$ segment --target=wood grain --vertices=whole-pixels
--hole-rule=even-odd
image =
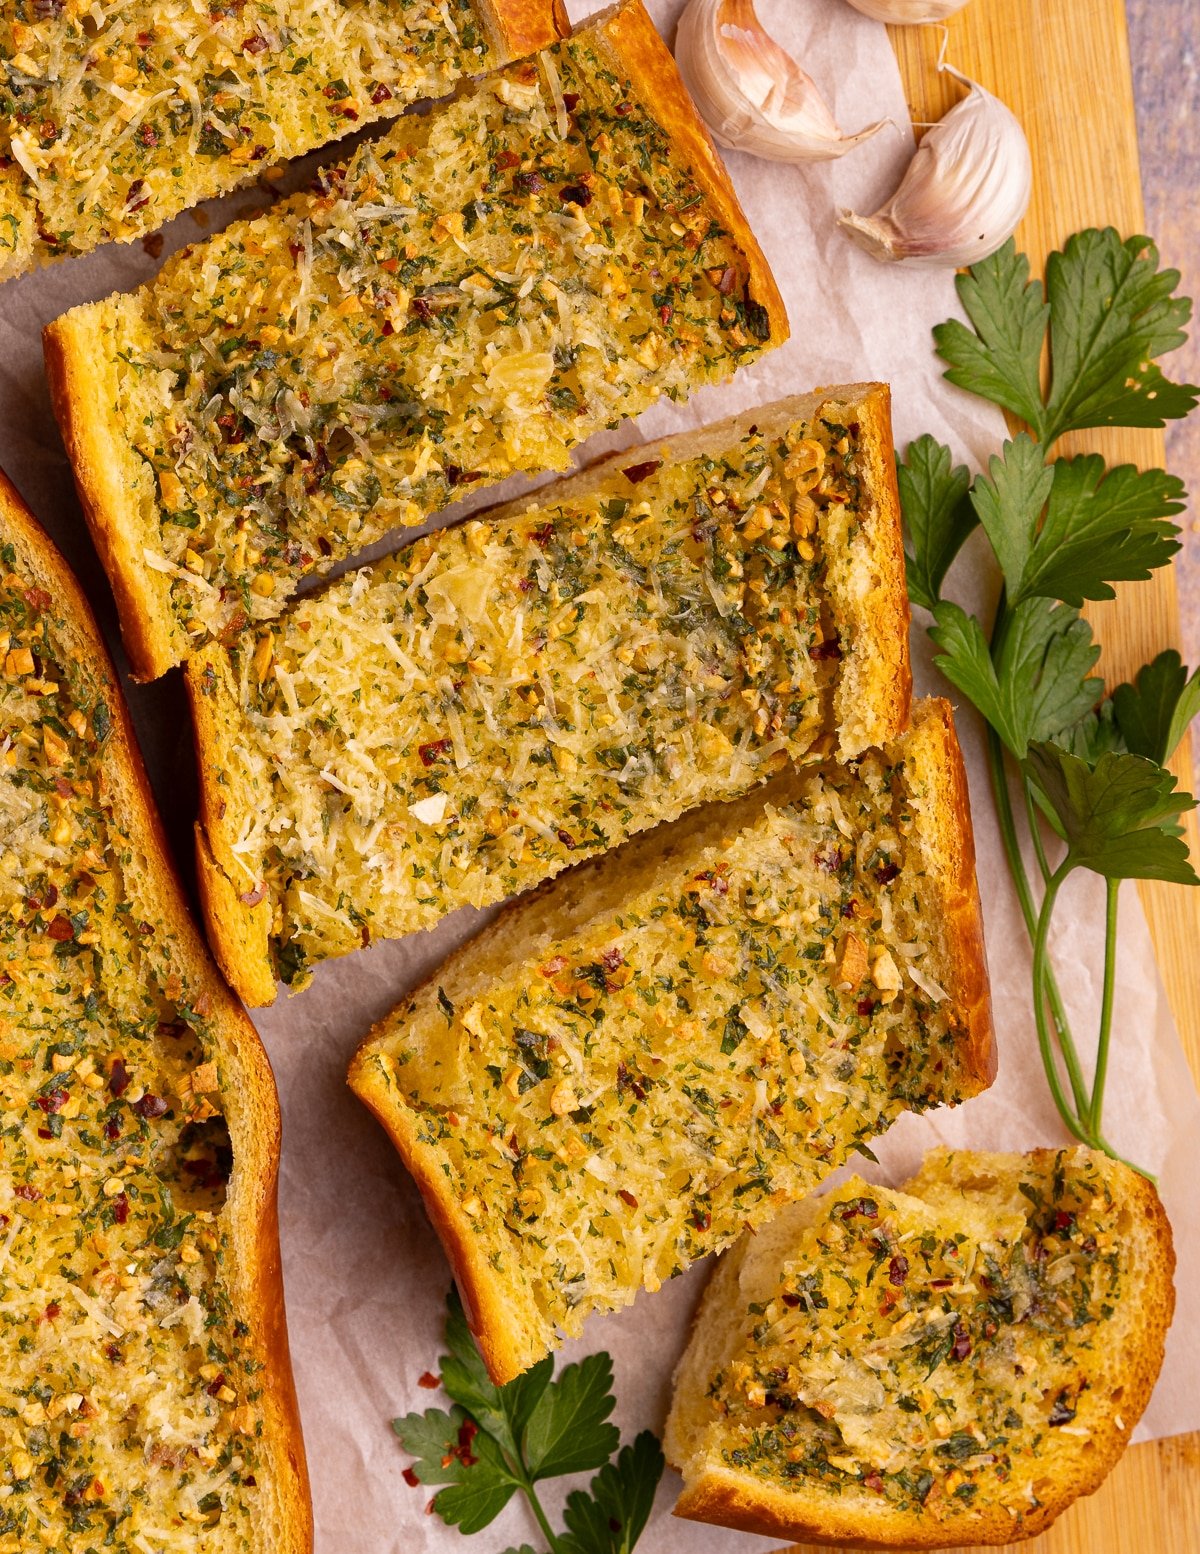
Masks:
[[[1016,239],[1036,267],[1075,230],[1088,225],[1114,225],[1125,235],[1143,232],[1144,215],[1126,23],[1122,0],[975,0],[949,22],[948,60],[1009,103],[1027,131],[1035,169],[1035,194]],[[1200,1433],[1132,1447],[1097,1494],[1071,1508],[1047,1534],[1032,1542],[1008,1546],[1035,1554],[1200,1554]],[[1174,577],[1160,570],[1150,582],[1125,585],[1114,602],[1088,609],[1103,649],[1101,670],[1111,685],[1127,677],[1156,652],[1179,643],[1179,616]],[[1200,892],[1152,884],[1141,888],[1160,967],[1194,1075],[1200,1078],[1200,983],[1194,967],[1200,939]],[[960,86],[935,70],[943,30],[932,28],[892,29],[911,114],[918,123],[935,121],[963,93]],[[1064,451],[1098,450],[1111,462],[1162,465],[1165,453],[1162,431],[1096,431],[1063,440]],[[1173,767],[1190,792],[1191,767],[1186,745]],[[1195,825],[1189,831],[1194,859],[1200,855]],[[804,1544],[790,1554],[819,1554]]]

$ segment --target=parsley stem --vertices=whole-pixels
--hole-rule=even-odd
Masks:
[[[541,1505],[532,1481],[524,1477],[521,1486],[522,1490],[538,1523],[540,1529],[547,1542],[550,1554],[559,1554],[559,1545],[555,1534]]]
[[[992,790],[1003,844],[1031,943],[1035,943],[1038,930],[1038,914],[1020,845],[1004,759],[1004,748],[997,733],[988,724],[986,741]],[[1043,973],[1040,995],[1035,985],[1035,996],[1039,1009],[1048,999],[1053,1017],[1055,1038],[1066,1065],[1078,1117],[1087,1116],[1089,1101],[1065,1011],[1052,967],[1047,960]]]
[[[1047,1015],[1046,978],[1048,970],[1047,949],[1049,926],[1059,890],[1073,867],[1071,860],[1067,857],[1047,882],[1038,920],[1034,946],[1033,973],[1034,1008],[1039,1044],[1044,1068],[1054,1101],[1064,1124],[1073,1137],[1085,1143],[1091,1143],[1086,1128],[1086,1110],[1077,1115],[1071,1110],[1063,1088],[1050,1038],[1050,1027]],[[1058,1040],[1062,1047],[1062,1032]],[[1064,1060],[1068,1053],[1063,1049]]]
[[[1041,838],[1041,828],[1031,785],[1028,779],[1023,776],[1022,783],[1027,821],[1040,871],[1044,882],[1050,878],[1051,872]]]
[[[1101,1124],[1113,1011],[1115,977],[1118,897],[1119,881],[1108,877],[1106,881],[1106,913],[1104,978],[1098,1043],[1089,1117],[1091,1131],[1098,1141],[1101,1137]]]

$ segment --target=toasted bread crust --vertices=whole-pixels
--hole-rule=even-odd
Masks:
[[[932,754],[921,770],[931,789],[930,815],[936,829],[934,851],[941,864],[942,918],[944,937],[953,971],[952,993],[962,1012],[960,1055],[965,1072],[973,1078],[981,1092],[996,1078],[997,1058],[982,910],[977,878],[973,827],[965,768],[949,702],[939,697],[921,702],[921,720],[930,724]]]
[[[212,1028],[235,1080],[221,1095],[236,1159],[225,1211],[236,1258],[224,1270],[236,1302],[257,1335],[258,1356],[270,1383],[263,1388],[264,1446],[273,1459],[267,1518],[272,1554],[309,1554],[312,1548],[312,1519],[306,1463],[290,1362],[283,1296],[276,1196],[280,1139],[280,1117],[274,1082],[266,1055],[253,1026],[219,977],[185,905],[184,894],[170,857],[118,679],[85,597],[67,565],[8,480],[0,472],[0,532],[17,546],[21,564],[54,598],[73,652],[105,684],[113,721],[105,753],[106,793],[118,818],[152,871],[146,889],[210,1000]]]
[[[186,638],[171,613],[165,580],[147,567],[137,540],[142,530],[142,500],[158,500],[147,488],[149,472],[122,432],[116,410],[118,395],[114,360],[104,345],[98,313],[77,309],[51,322],[43,332],[43,348],[52,407],[60,426],[83,511],[115,596],[123,638],[136,681],[150,681],[165,672],[186,649]]]
[[[477,8],[505,54],[514,59],[544,48],[570,32],[570,25],[563,0],[475,0]]]
[[[875,1495],[859,1495],[855,1503],[815,1489],[785,1491],[751,1475],[728,1468],[707,1467],[686,1485],[673,1511],[679,1517],[815,1545],[880,1549],[922,1549],[1005,1545],[1037,1537],[1076,1499],[1095,1493],[1123,1453],[1133,1429],[1149,1401],[1163,1361],[1166,1334],[1174,1312],[1174,1251],[1170,1222],[1152,1184],[1130,1168],[1113,1161],[1112,1169],[1121,1175],[1124,1200],[1149,1248],[1145,1270],[1145,1291],[1137,1320],[1138,1347],[1126,1356],[1121,1411],[1123,1430],[1109,1414],[1091,1431],[1092,1451],[1078,1456],[1079,1471],[1070,1480],[1039,1489],[1040,1504],[1017,1522],[1003,1506],[976,1504],[969,1515],[938,1524],[894,1508]],[[746,1237],[718,1263],[693,1320],[693,1334],[737,1300],[739,1272],[749,1244]],[[675,1390],[704,1388],[708,1370],[694,1341],[685,1353],[676,1375]],[[668,1422],[666,1448],[673,1462],[685,1455],[682,1441]],[[1039,1148],[1028,1156],[1035,1165],[1051,1168],[1060,1150]],[[919,1176],[902,1185],[901,1190],[919,1189]]]

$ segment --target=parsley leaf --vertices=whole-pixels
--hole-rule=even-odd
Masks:
[[[441,1357],[440,1366],[442,1384],[449,1396],[469,1414],[483,1430],[494,1437],[509,1458],[516,1457],[529,1418],[550,1381],[554,1362],[548,1357],[504,1386],[498,1386],[492,1382],[470,1332],[457,1290],[453,1285],[449,1296],[445,1336],[450,1355]]]
[[[965,465],[953,466],[950,449],[926,433],[909,444],[904,462],[897,462],[897,479],[908,539],[905,552],[908,589],[913,602],[931,610],[939,599],[941,585],[951,564],[978,520],[968,497],[971,476]]]
[[[414,1457],[412,1471],[421,1483],[449,1486],[440,1490],[432,1502],[436,1512],[447,1524],[459,1526],[463,1533],[474,1533],[489,1525],[508,1503],[520,1483],[507,1464],[496,1441],[476,1426],[463,1409],[456,1407],[448,1412],[433,1409],[394,1420],[392,1426],[404,1449]]]
[[[568,1532],[557,1541],[562,1554],[629,1554],[648,1522],[665,1463],[659,1443],[652,1433],[644,1430],[593,1478],[589,1492],[573,1491],[568,1497],[563,1515]]]
[[[952,382],[1013,412],[1034,429],[1040,442],[1043,411],[1040,383],[1040,360],[1050,311],[1039,282],[1029,280],[1029,262],[1010,239],[1000,250],[956,279],[957,292],[974,328],[974,333],[956,319],[938,326],[933,331],[938,353],[950,368],[944,375]]]
[[[1200,393],[1194,385],[1169,383],[1154,360],[1182,345],[1186,339],[1183,327],[1191,317],[1191,299],[1171,295],[1181,279],[1177,270],[1158,270],[1158,251],[1148,237],[1134,236],[1124,241],[1112,227],[1079,232],[1048,259],[1046,291],[1050,307],[1051,387],[1039,439],[1046,447],[1065,432],[1100,426],[1159,427],[1192,411]]]
[[[1055,472],[1047,465],[1041,448],[1024,432],[1005,444],[1001,456],[990,457],[987,476],[981,474],[975,484],[972,499],[977,514],[1001,566],[1010,599],[1014,603],[1019,597],[1042,511],[1050,495]]]
[[[619,1443],[619,1430],[607,1421],[616,1404],[612,1392],[612,1363],[608,1353],[600,1352],[564,1368],[558,1379],[545,1389],[529,1419],[524,1438],[524,1454],[531,1479],[535,1480],[595,1469],[609,1460]]]
[[[1189,677],[1178,652],[1167,649],[1139,671],[1133,683],[1122,684],[1113,692],[1112,703],[1115,719],[1126,747],[1135,754],[1164,764],[1170,759],[1200,708],[1200,668]]]
[[[1034,743],[1022,765],[1027,777],[1046,799],[1057,818],[1068,847],[1067,861],[1114,880],[1137,878],[1200,885],[1200,881],[1189,861],[1187,843],[1178,833],[1178,815],[1196,807],[1196,800],[1176,790],[1175,777],[1152,761],[1127,753],[1105,753],[1093,767],[1053,743]]]
[[[1074,609],[1033,598],[1015,608],[994,660],[979,622],[949,600],[938,603],[930,636],[941,651],[936,661],[938,668],[974,704],[1014,756],[1023,757],[1031,740],[1045,740],[1080,722],[1096,705],[1103,689],[1101,680],[1085,678],[1099,656],[1089,628]]]
[[[489,1525],[519,1490],[528,1501],[545,1536],[561,1554],[628,1554],[647,1523],[664,1462],[656,1439],[647,1431],[611,1461],[620,1443],[619,1430],[608,1421],[614,1407],[611,1357],[601,1352],[564,1368],[556,1381],[550,1356],[504,1385],[494,1383],[472,1338],[457,1291],[452,1288],[447,1302],[446,1343],[450,1353],[440,1358],[441,1382],[456,1406],[392,1420],[393,1431],[414,1459],[411,1473],[416,1482],[442,1486],[431,1507],[445,1522],[471,1534]],[[572,1491],[564,1514],[570,1533],[555,1539],[534,1488],[540,1480],[598,1469],[589,1491]],[[522,1545],[506,1554],[535,1554],[530,1545]]]
[[[1156,468],[1143,472],[1128,464],[1107,471],[1101,455],[1056,460],[1044,519],[1032,542],[1018,585],[1009,584],[1013,602],[1035,595],[1081,606],[1084,601],[1114,598],[1113,581],[1148,579],[1152,570],[1166,564],[1180,547],[1177,526],[1167,519],[1186,505],[1182,481]],[[1035,524],[1040,508],[1032,513]]]

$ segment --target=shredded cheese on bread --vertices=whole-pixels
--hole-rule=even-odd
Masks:
[[[778,780],[759,795],[703,811],[562,879],[530,903],[517,905],[375,1029],[354,1060],[350,1083],[384,1123],[423,1188],[473,1314],[482,1350],[498,1380],[533,1364],[565,1335],[577,1337],[587,1316],[626,1305],[801,1196],[904,1111],[957,1102],[988,1084],[990,1035],[986,1004],[963,946],[979,929],[966,814],[946,826],[936,772],[959,761],[943,705],[921,707],[913,732],[848,767],[829,765]]]

